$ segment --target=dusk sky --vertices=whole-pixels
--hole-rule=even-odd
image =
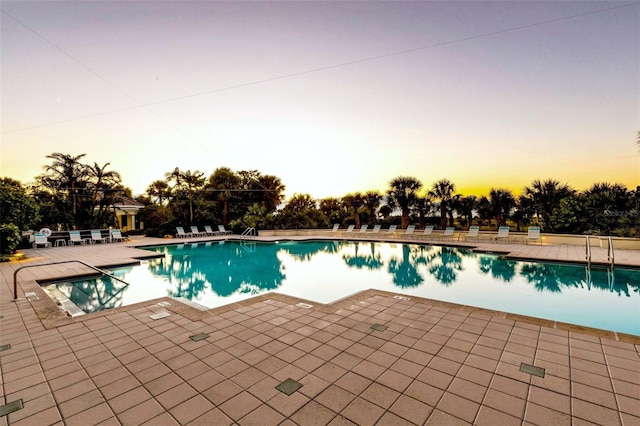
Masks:
[[[457,193],[483,195],[492,187],[511,189],[517,195],[535,179],[552,178],[582,190],[597,182],[623,183],[631,190],[640,184],[640,153],[636,141],[640,125],[640,3],[606,1],[519,2],[448,2],[426,1],[400,2],[226,2],[86,1],[51,2],[1,1],[1,126],[0,175],[29,183],[51,162],[45,156],[55,152],[73,155],[87,154],[83,162],[109,165],[137,195],[174,168],[203,171],[207,177],[219,166],[237,171],[254,169],[280,177],[288,195],[307,192],[317,198],[375,189],[386,191],[390,180],[400,175],[417,177],[428,187],[444,177],[456,184]]]

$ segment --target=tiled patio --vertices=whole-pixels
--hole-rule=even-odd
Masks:
[[[72,319],[63,317],[33,279],[82,273],[81,267],[71,264],[21,270],[17,301],[12,301],[13,271],[21,265],[77,258],[95,266],[129,263],[141,253],[127,244],[97,246],[28,250],[28,261],[0,264],[0,345],[5,345],[0,352],[0,406],[21,400],[23,408],[0,417],[0,425],[179,424],[200,425],[471,425],[640,425],[640,336],[626,336],[422,299],[400,297],[377,291],[368,291],[328,306],[272,293],[213,310],[202,311],[167,298]],[[536,250],[532,257],[569,260],[574,248],[541,246],[505,245],[499,251]],[[303,385],[289,396],[275,387],[289,378]],[[528,365],[544,369],[544,378],[521,371]],[[640,266],[640,253],[629,252],[626,263]]]

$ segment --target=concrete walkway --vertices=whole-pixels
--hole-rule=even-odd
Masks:
[[[129,243],[28,250],[24,261],[0,264],[0,403],[6,411],[14,404],[23,408],[0,417],[0,425],[186,424],[195,425],[454,425],[534,425],[564,424],[640,425],[640,337],[560,325],[541,320],[375,291],[367,291],[328,306],[272,293],[216,309],[201,311],[172,299],[165,298],[72,319],[64,316],[34,280],[89,273],[89,269],[73,263],[19,271],[18,300],[13,302],[13,273],[20,266],[53,261],[80,260],[95,266],[126,264],[150,254],[133,246],[167,242],[159,239],[138,238]],[[479,250],[511,253],[514,257],[563,261],[584,261],[583,247],[472,243]],[[640,252],[617,251],[616,262],[640,267]],[[606,263],[606,253],[594,250],[594,261]]]

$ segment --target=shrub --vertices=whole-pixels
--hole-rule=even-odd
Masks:
[[[20,243],[21,239],[21,233],[18,227],[13,224],[9,223],[0,225],[0,254],[5,261],[9,256],[13,254]]]

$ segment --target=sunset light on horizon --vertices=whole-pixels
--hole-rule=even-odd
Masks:
[[[634,190],[640,183],[640,146],[637,142],[640,125],[640,3],[598,1],[546,2],[211,2],[84,2],[40,2],[2,1],[0,175],[29,183],[42,173],[51,153],[87,154],[82,161],[109,166],[136,195],[144,194],[148,185],[175,168],[203,172],[207,178],[216,169],[255,170],[281,178],[288,199],[295,193],[307,193],[318,199],[371,190],[386,191],[392,178],[413,175],[423,183],[423,192],[440,179],[450,179],[459,194],[485,196],[491,188],[507,188],[517,195],[534,180],[553,179],[582,191],[599,182],[620,183]]]

